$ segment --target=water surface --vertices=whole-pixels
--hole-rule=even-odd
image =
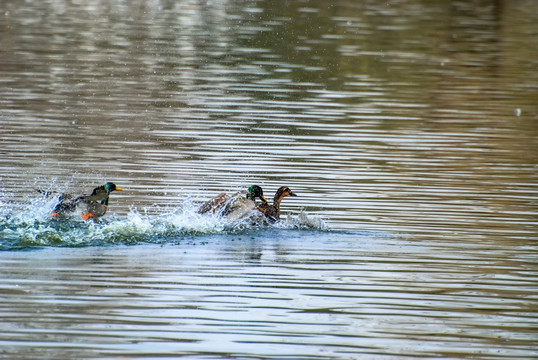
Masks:
[[[48,358],[185,357],[196,358],[447,358],[524,359],[536,357],[538,294],[537,242],[538,64],[538,4],[534,1],[337,1],[291,1],[283,4],[266,1],[42,1],[34,3],[7,0],[0,4],[0,245],[0,316],[0,358]],[[198,204],[222,191],[235,191],[259,183],[269,196],[285,184],[300,196],[283,200],[283,222],[277,225],[234,223],[195,214]],[[49,216],[54,203],[35,192],[35,188],[83,193],[111,180],[127,191],[112,194],[109,212],[101,222],[53,221]]]

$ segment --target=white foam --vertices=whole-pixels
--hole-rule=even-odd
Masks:
[[[139,210],[133,206],[126,216],[114,216],[107,214],[98,221],[90,220],[86,221],[76,215],[62,219],[51,218],[51,213],[58,199],[36,196],[24,204],[0,203],[0,234],[2,238],[0,248],[42,246],[77,246],[84,245],[129,244],[147,242],[162,242],[184,236],[194,236],[212,234],[235,234],[247,231],[255,231],[272,227],[292,229],[327,230],[327,226],[320,216],[311,216],[304,212],[295,215],[283,216],[283,220],[272,225],[255,209],[245,218],[231,222],[224,217],[216,215],[197,214],[198,205],[188,200],[177,208],[161,209],[157,207]]]

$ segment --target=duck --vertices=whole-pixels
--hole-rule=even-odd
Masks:
[[[276,192],[273,200],[273,204],[269,205],[267,202],[258,206],[258,210],[265,215],[266,218],[272,223],[276,222],[280,220],[280,204],[284,197],[289,196],[297,197],[297,194],[292,192],[289,187],[285,186],[281,186]]]
[[[72,213],[80,209],[82,213],[82,218],[86,220],[91,219],[95,220],[105,215],[108,209],[109,197],[111,192],[116,191],[122,191],[124,190],[112,182],[108,182],[105,184],[97,187],[88,195],[82,195],[75,197],[71,194],[52,192],[54,191],[46,191],[36,190],[38,191],[47,197],[54,196],[59,196],[58,201],[51,215],[53,218],[62,217],[70,213]]]
[[[123,191],[123,189],[119,187],[115,184],[111,182],[107,182],[106,184],[97,187],[93,189],[92,193],[89,195],[82,195],[78,197],[75,200],[79,199],[84,202],[88,203],[95,202],[99,202],[104,205],[108,206],[109,197],[111,192],[116,191]]]
[[[267,204],[267,200],[263,194],[263,191],[261,187],[257,185],[252,185],[246,190],[239,191],[231,195],[224,192],[221,193],[214,198],[206,202],[198,209],[197,213],[202,214],[211,213],[226,217],[228,220],[233,221],[237,220],[247,215],[252,210],[257,209],[256,198],[260,198],[264,204]]]

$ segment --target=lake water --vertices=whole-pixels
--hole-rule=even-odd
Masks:
[[[391,359],[415,358],[531,359],[538,358],[538,3],[533,0],[497,1],[312,1],[141,0],[29,1],[3,0],[0,11],[0,359],[138,358]],[[199,204],[223,191],[233,192],[258,183],[269,198],[284,184],[299,195],[282,201],[282,222],[272,225],[244,221],[232,222],[195,213]],[[42,197],[34,188],[84,193],[111,180],[126,191],[112,193],[109,212],[100,222],[50,219],[55,200]]]

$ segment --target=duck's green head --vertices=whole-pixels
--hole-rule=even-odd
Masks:
[[[267,201],[263,194],[263,191],[261,187],[257,185],[253,185],[249,187],[247,191],[247,198],[254,200],[258,197],[259,198],[265,203],[267,203]]]
[[[104,186],[107,192],[118,191],[123,191],[123,189],[119,187],[115,184],[111,182],[107,182]]]

